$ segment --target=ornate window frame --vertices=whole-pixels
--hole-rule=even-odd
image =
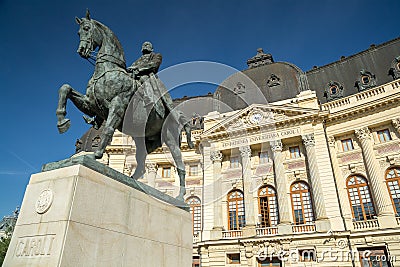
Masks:
[[[201,230],[202,223],[202,218],[201,213],[202,215],[201,201],[199,197],[195,196],[190,196],[192,197],[187,198],[186,202],[189,206],[190,208],[190,212],[192,219],[192,233],[195,234],[199,233]]]
[[[371,193],[367,179],[363,176],[359,174],[355,174],[348,177],[346,181],[346,186],[350,203],[351,208],[353,217],[355,221],[362,221],[374,219],[376,216],[375,205]],[[357,209],[357,215],[356,212],[356,207]]]
[[[400,167],[392,167],[388,169],[387,168],[385,175],[386,184],[389,192],[394,211],[395,211],[396,215],[396,216],[400,216]]]
[[[310,187],[307,182],[301,181],[296,181],[291,185],[290,189],[290,193],[292,205],[292,210],[294,222],[295,225],[311,223],[315,221],[311,194]]]
[[[258,199],[259,215],[261,215],[261,219],[260,224],[261,227],[272,227],[277,225],[279,221],[279,217],[278,206],[277,196],[275,188],[269,185],[259,187],[258,194]]]
[[[242,191],[237,189],[229,192],[227,196],[227,202],[228,224],[228,230],[238,230],[242,229],[245,225],[246,223],[245,216],[244,195]]]

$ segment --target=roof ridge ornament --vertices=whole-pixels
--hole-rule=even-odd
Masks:
[[[247,64],[249,67],[249,69],[265,65],[269,64],[274,63],[274,61],[272,55],[268,53],[269,54],[264,53],[263,49],[262,48],[258,48],[257,50],[257,54],[251,58],[247,60]]]

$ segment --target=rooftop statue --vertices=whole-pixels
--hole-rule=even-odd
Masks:
[[[145,172],[145,161],[147,154],[152,152],[164,143],[168,146],[175,162],[180,180],[180,190],[177,198],[182,200],[185,193],[185,167],[183,163],[180,148],[180,129],[184,128],[187,134],[189,147],[193,147],[190,137],[190,127],[183,113],[174,109],[171,97],[165,87],[156,74],[162,61],[161,54],[154,53],[151,42],[145,42],[142,47],[142,56],[127,69],[123,49],[118,39],[108,27],[91,18],[88,10],[85,18],[76,18],[79,28],[80,41],[77,51],[82,58],[89,59],[93,51],[98,50],[95,65],[95,70],[87,85],[85,96],[65,83],[59,90],[59,100],[56,113],[58,120],[57,126],[60,133],[66,132],[70,126],[70,120],[66,118],[66,103],[69,98],[79,110],[86,114],[85,121],[97,129],[103,124],[104,126],[100,136],[100,143],[93,156],[98,159],[102,157],[106,147],[111,141],[115,129],[133,137],[136,145],[136,156],[137,166],[132,177],[138,180]]]

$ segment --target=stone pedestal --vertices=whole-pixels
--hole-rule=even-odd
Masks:
[[[192,224],[190,215],[185,204],[150,187],[134,180],[85,156],[45,165],[43,168],[44,172],[32,175],[26,190],[19,217],[3,266],[109,266],[191,266],[192,252]]]

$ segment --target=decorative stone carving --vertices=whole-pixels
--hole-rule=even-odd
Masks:
[[[302,139],[304,144],[306,147],[311,146],[315,146],[315,142],[314,135],[313,133],[310,134],[302,135]]]
[[[335,81],[331,81],[327,84],[327,88],[325,88],[324,96],[326,97],[327,101],[330,101],[338,99],[343,97],[344,93],[343,86],[339,83]]]
[[[250,146],[243,146],[239,148],[240,153],[242,158],[250,158],[251,156],[251,150]]]
[[[392,76],[393,80],[398,79],[400,78],[400,56],[398,56],[392,61],[391,66],[391,68],[389,70],[388,75]]]
[[[264,65],[270,64],[274,62],[274,61],[271,54],[265,54],[262,48],[258,48],[257,50],[257,54],[253,57],[247,60],[247,64],[251,70],[251,68],[253,68]]]
[[[147,164],[146,162],[146,166],[148,173],[156,173],[158,169],[158,165],[156,163],[152,162],[148,162]]]
[[[36,212],[39,214],[43,214],[47,212],[52,204],[53,200],[53,193],[51,189],[46,189],[42,191],[37,200],[35,204]]]
[[[268,79],[267,81],[267,85],[270,87],[272,87],[280,85],[280,78],[276,75],[272,73]]]
[[[336,141],[334,137],[335,136],[329,136],[328,139],[328,145],[331,147],[336,148]]]
[[[243,83],[239,82],[238,81],[236,85],[233,89],[233,93],[237,95],[238,94],[246,93],[245,92],[245,85]]]
[[[278,151],[282,151],[283,146],[281,140],[275,140],[270,142],[271,150],[274,152]]]
[[[393,127],[397,130],[398,133],[400,133],[400,118],[395,118],[397,119],[393,119],[392,122]]]
[[[361,140],[364,139],[369,139],[371,138],[370,133],[371,133],[368,127],[362,127],[364,128],[357,129],[355,130],[355,134],[357,138]]]
[[[376,86],[376,79],[375,75],[370,72],[363,69],[360,72],[360,80],[357,80],[355,84],[355,87],[357,87],[359,92],[363,91]]]
[[[218,161],[221,162],[223,158],[223,154],[219,151],[214,151],[212,152],[211,153],[210,158],[212,162]]]

